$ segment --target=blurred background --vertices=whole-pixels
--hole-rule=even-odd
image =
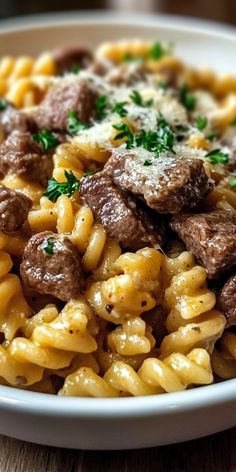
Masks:
[[[192,16],[200,18],[220,21],[235,25],[236,23],[236,0],[65,0],[0,0],[0,18],[7,18],[13,16],[38,13],[57,11],[100,9],[109,9],[126,12],[139,11],[168,13]]]

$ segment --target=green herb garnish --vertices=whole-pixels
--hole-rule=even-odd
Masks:
[[[129,128],[127,124],[123,123],[120,123],[112,125],[114,129],[115,129],[121,132],[117,134],[114,139],[117,140],[121,139],[126,138],[126,148],[129,149],[132,147],[134,147],[135,141],[135,136]]]
[[[207,125],[207,118],[203,116],[199,116],[196,120],[195,125],[198,129],[199,130],[203,130]]]
[[[105,96],[101,96],[95,101],[96,111],[97,117],[99,121],[103,120],[106,116],[107,115],[106,110],[107,105],[108,107],[108,97],[104,95]]]
[[[210,131],[206,136],[207,139],[211,141],[212,141],[217,138],[217,134],[216,131]]]
[[[233,126],[236,126],[236,117],[234,117],[230,124]]]
[[[143,164],[143,166],[151,166],[152,164],[149,160],[145,160]]]
[[[135,58],[135,57],[130,54],[132,53],[126,52],[123,57],[122,60],[124,62],[129,62],[136,59]]]
[[[128,112],[127,111],[125,107],[125,106],[127,102],[123,101],[124,102],[117,102],[114,106],[112,110],[113,113],[115,113],[119,114],[119,116],[123,117],[127,115]]]
[[[149,53],[150,58],[154,60],[158,60],[162,58],[162,57],[166,55],[170,52],[169,49],[165,48],[160,42],[156,42],[151,45]]]
[[[232,188],[236,188],[236,174],[234,175],[233,176],[230,182],[230,187]]]
[[[33,135],[33,140],[41,144],[43,148],[44,151],[46,151],[52,148],[55,148],[60,142],[57,137],[56,134],[46,129],[45,129]]]
[[[211,164],[224,164],[224,165],[228,164],[229,160],[229,156],[227,153],[223,153],[220,149],[215,149],[206,154],[205,156]]]
[[[70,72],[74,74],[78,74],[80,71],[80,66],[78,64],[74,63],[71,67]]]
[[[160,81],[159,79],[158,85],[161,89],[166,90],[168,86],[167,85],[167,81],[166,83],[165,79],[161,79]]]
[[[151,106],[153,103],[153,99],[151,98],[145,101],[143,101],[143,99],[141,95],[137,90],[133,90],[129,97],[131,98],[131,99],[136,105],[144,107],[149,106]]]
[[[68,116],[67,125],[67,132],[71,135],[73,135],[81,131],[89,128],[91,126],[80,122],[77,117],[77,112],[74,112],[72,111],[68,113],[67,118]]]
[[[186,109],[190,111],[194,110],[196,102],[196,97],[193,93],[189,92],[189,89],[187,85],[185,84],[183,84],[179,89],[179,98],[181,103]]]
[[[7,104],[6,100],[2,99],[0,99],[0,111],[2,111],[6,109],[7,105]]]
[[[54,202],[56,202],[60,195],[64,194],[70,197],[75,191],[79,189],[80,185],[80,180],[77,179],[74,175],[72,171],[69,172],[65,171],[64,173],[66,178],[66,182],[58,182],[55,178],[51,178],[48,182],[48,185],[47,190],[44,194],[48,199]]]
[[[54,253],[54,244],[51,239],[52,238],[48,238],[44,247],[43,248],[45,252],[51,255]]]

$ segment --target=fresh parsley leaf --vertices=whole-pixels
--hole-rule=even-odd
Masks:
[[[126,138],[126,148],[129,149],[134,146],[135,142],[135,137],[131,130],[129,128],[127,124],[123,123],[120,123],[112,125],[114,129],[115,129],[121,132],[117,134],[114,139],[117,140],[121,139]]]
[[[52,238],[48,238],[44,247],[43,248],[46,253],[52,255],[54,252],[54,244],[51,239]]]
[[[158,85],[161,89],[166,90],[168,86],[167,85],[167,81],[166,83],[165,79],[161,79],[160,81],[159,79]]]
[[[137,90],[133,90],[131,94],[129,96],[134,103],[139,106],[142,106],[142,98],[140,94]]]
[[[234,117],[230,124],[233,126],[236,126],[236,117]]]
[[[52,148],[55,148],[60,142],[57,137],[56,134],[46,129],[45,129],[33,135],[33,140],[41,144],[43,148],[44,151],[46,151]]]
[[[70,71],[70,72],[74,74],[78,74],[80,71],[80,66],[78,64],[74,63],[75,64],[72,64]]]
[[[55,178],[51,178],[48,182],[48,185],[47,190],[44,194],[48,199],[54,202],[56,202],[60,195],[64,194],[70,197],[75,191],[79,189],[80,185],[80,180],[77,179],[74,175],[72,171],[69,172],[65,171],[66,182],[58,182]]]
[[[188,86],[185,84],[183,84],[179,89],[179,99],[181,103],[186,109],[190,111],[194,110],[196,102],[196,97],[193,93],[189,92]]]
[[[232,188],[236,188],[236,174],[234,175],[233,176],[230,182],[230,187]]]
[[[67,125],[67,132],[71,135],[73,135],[81,131],[89,128],[90,126],[86,124],[81,123],[78,119],[77,116],[77,112],[76,112],[70,111],[72,112],[68,112],[67,118],[68,116]]]
[[[207,118],[203,116],[199,116],[196,120],[195,124],[198,129],[199,130],[203,130],[207,125]]]
[[[149,106],[151,106],[153,103],[153,99],[151,98],[145,101],[143,101],[143,99],[141,95],[137,90],[133,90],[129,97],[131,98],[131,99],[136,105],[144,107]]]
[[[129,62],[135,59],[131,54],[132,53],[126,52],[123,57],[122,60],[124,62]]]
[[[124,102],[117,102],[114,106],[112,110],[113,113],[115,113],[119,114],[119,116],[123,117],[127,115],[127,113],[128,113],[126,108],[125,107],[125,106],[127,102],[123,101]]]
[[[152,164],[149,160],[145,160],[143,164],[143,166],[151,166]]]
[[[2,111],[6,109],[7,105],[7,104],[6,100],[2,99],[0,99],[0,111]]]
[[[211,141],[212,141],[217,138],[217,132],[213,130],[209,132],[206,136],[207,139]]]
[[[106,108],[108,105],[108,97],[104,95],[102,96],[100,96],[96,101],[95,105],[96,107],[96,111],[97,117],[99,121],[103,120],[106,116]]]
[[[164,56],[169,53],[169,49],[165,48],[160,42],[156,42],[152,44],[150,48],[149,53],[150,58],[154,60],[158,60],[162,58]]]
[[[206,154],[205,156],[211,164],[224,164],[224,165],[228,164],[229,160],[229,156],[227,153],[223,153],[220,149],[215,149]]]

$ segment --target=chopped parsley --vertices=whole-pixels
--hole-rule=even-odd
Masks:
[[[154,60],[158,60],[162,58],[162,57],[166,55],[170,52],[169,48],[164,47],[160,42],[156,42],[151,45],[149,53],[149,57]]]
[[[173,132],[164,119],[165,118],[161,118],[159,122],[157,131],[146,131],[142,129],[136,134],[132,133],[129,127],[124,123],[120,123],[113,125],[113,128],[121,132],[116,135],[115,140],[126,138],[126,148],[129,149],[135,147],[142,147],[149,151],[158,153],[162,151],[170,151],[174,153],[173,147],[174,143],[175,136]]]
[[[158,84],[159,88],[164,89],[162,90],[166,90],[168,86],[166,80],[164,79],[160,79],[162,80],[159,80]]]
[[[6,100],[2,99],[0,99],[0,111],[2,111],[6,109],[7,105],[7,104]]]
[[[217,138],[217,132],[213,130],[209,132],[206,136],[207,139],[211,141],[212,141]]]
[[[89,125],[82,123],[78,120],[77,113],[78,112],[70,111],[72,112],[68,112],[67,118],[68,116],[67,125],[67,132],[71,135],[73,135],[77,133],[90,127]]]
[[[60,195],[64,194],[70,197],[75,191],[79,189],[80,185],[80,180],[77,179],[74,175],[72,171],[69,172],[65,171],[66,182],[58,182],[55,178],[51,178],[48,182],[48,185],[47,190],[44,194],[48,199],[54,202],[56,202]]]
[[[137,90],[133,90],[129,97],[131,98],[131,99],[135,104],[139,106],[146,107],[151,106],[153,103],[153,99],[151,98],[145,101],[143,101],[143,99],[141,95]]]
[[[220,149],[215,149],[206,154],[205,156],[211,164],[222,164],[224,165],[228,164],[229,160],[229,156],[227,153],[223,153]]]
[[[182,105],[189,111],[193,111],[195,107],[196,101],[196,97],[193,93],[189,92],[189,89],[187,85],[185,84],[183,84],[179,89],[179,99]]]
[[[200,131],[204,129],[207,125],[207,118],[203,116],[198,116],[196,120],[195,125]]]
[[[233,126],[236,126],[236,117],[234,117],[230,124]]]
[[[95,104],[97,117],[99,121],[103,120],[106,116],[107,114],[106,109],[108,105],[108,97],[104,95],[102,96],[101,96],[97,99]]]
[[[132,147],[134,147],[135,141],[135,136],[130,129],[127,124],[123,123],[120,123],[112,125],[114,129],[120,131],[115,137],[114,139],[117,140],[121,139],[126,138],[126,148],[129,149]]]
[[[52,238],[48,238],[44,247],[43,248],[46,253],[52,255],[54,252],[54,244],[51,239]]]
[[[233,176],[230,182],[230,187],[232,188],[236,188],[236,174],[234,175]]]
[[[80,71],[80,66],[78,64],[74,63],[75,64],[72,64],[70,71],[70,72],[74,74],[78,74]]]
[[[55,148],[60,142],[57,137],[56,134],[46,129],[45,129],[33,135],[33,140],[41,144],[43,148],[44,151],[46,151],[52,148]]]
[[[123,117],[127,115],[127,112],[128,114],[126,107],[125,109],[125,105],[128,103],[124,101],[122,102],[117,102],[114,106],[112,110],[113,113],[115,113],[119,114],[120,117]]]
[[[126,52],[123,57],[122,60],[124,62],[129,62],[133,60],[135,60],[135,59],[134,55],[133,57],[131,53],[127,52]]]
[[[145,160],[143,164],[143,166],[151,166],[152,164],[149,160]]]

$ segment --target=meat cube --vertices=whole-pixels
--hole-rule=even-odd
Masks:
[[[46,231],[34,235],[29,240],[25,248],[22,261],[20,268],[21,277],[25,286],[44,294],[49,294],[63,301],[67,301],[70,299],[79,295],[83,281],[83,275],[80,256],[77,249],[68,238],[63,235],[58,235],[50,231]]]
[[[46,94],[43,100],[37,109],[34,116],[36,122],[39,128],[42,129],[56,130],[61,131],[66,130],[68,121],[68,112],[76,112],[79,121],[85,124],[89,123],[91,118],[95,115],[95,103],[97,95],[90,85],[82,80],[73,81],[69,81],[61,82],[51,87]]]
[[[7,137],[12,131],[17,130],[24,132],[28,131],[30,129],[35,129],[35,127],[32,119],[28,116],[22,112],[16,109],[13,105],[6,101],[6,107],[0,113],[0,128],[2,129],[4,137]]]
[[[148,206],[160,213],[169,213],[174,214],[180,212],[181,210],[195,207],[202,199],[213,187],[213,181],[209,178],[205,172],[202,160],[198,159],[189,159],[173,157],[155,157],[140,148],[139,150],[129,152],[115,152],[108,161],[105,167],[105,171],[111,176],[115,184],[119,185],[124,190],[129,191],[138,197],[142,198]]]
[[[188,250],[195,256],[197,260],[207,271],[209,279],[216,279],[236,265],[236,213],[225,210],[215,210],[208,213],[192,214],[181,214],[173,217],[170,223],[171,228],[178,233],[179,237],[183,240],[186,245]]]
[[[34,141],[30,133],[16,130],[0,145],[0,175],[2,179],[9,171],[16,175],[21,177],[27,180],[34,181],[46,186],[48,180],[51,176],[53,168],[52,156],[50,153],[45,155],[41,146],[41,145]]]
[[[73,67],[77,66],[82,69],[86,69],[90,64],[92,60],[92,56],[91,52],[87,49],[82,47],[69,47],[65,48],[59,48],[53,51],[52,52],[52,56],[56,64],[58,72],[68,71],[69,73],[73,68]]]
[[[89,178],[85,178],[82,182],[80,188],[80,193],[83,203],[87,205],[93,212],[97,220],[101,222],[110,236],[118,240],[123,247],[128,249],[137,250],[146,246],[158,246],[164,242],[164,228],[162,223],[152,221],[146,209],[139,205],[130,195],[128,196],[113,184],[112,180],[103,172],[99,172]]]
[[[217,297],[217,304],[218,308],[222,311],[226,318],[227,322],[226,328],[227,327],[234,325],[236,325],[236,274],[233,274],[224,285]]]
[[[23,225],[27,218],[28,213],[32,205],[32,201],[23,194],[14,190],[12,190],[2,185],[0,187],[0,231],[5,232],[12,232],[18,230]]]

